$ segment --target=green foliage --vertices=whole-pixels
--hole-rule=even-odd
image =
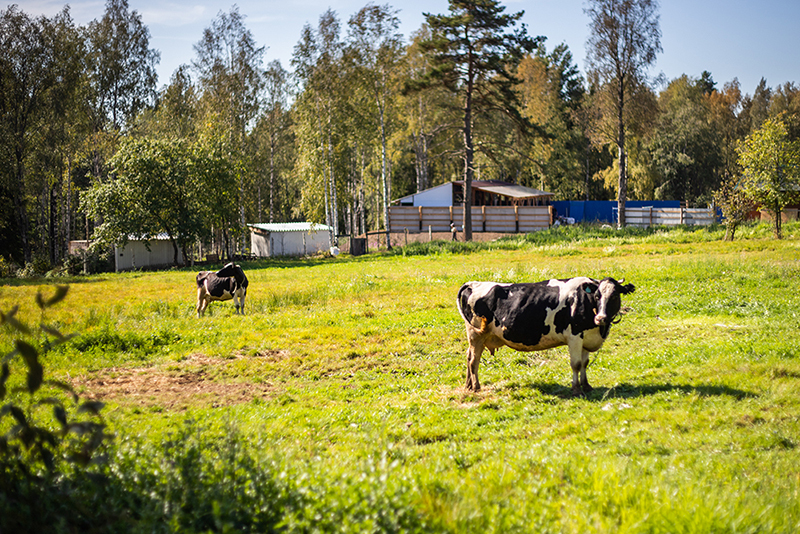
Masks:
[[[69,341],[73,336],[64,334],[44,322],[45,311],[63,300],[67,293],[67,286],[56,286],[54,294],[46,298],[41,292],[36,294],[36,303],[43,314],[38,333],[18,318],[18,305],[7,312],[0,312],[0,323],[14,338],[14,350],[3,356],[0,377],[0,401],[4,402],[0,412],[0,529],[10,531],[24,530],[57,531],[62,527],[57,523],[66,521],[76,526],[82,525],[86,515],[80,490],[74,487],[86,483],[96,492],[101,490],[103,469],[106,464],[106,451],[110,438],[100,414],[103,404],[96,401],[82,401],[68,383],[46,378],[42,361],[56,347]],[[12,371],[17,370],[20,359],[26,369],[24,386]],[[98,519],[103,512],[91,511],[87,514]],[[65,511],[74,508],[77,512],[66,515]]]
[[[659,96],[659,124],[654,130],[648,144],[651,162],[660,177],[655,191],[649,193],[656,199],[668,199],[685,201],[692,205],[706,205],[710,202],[709,194],[717,187],[719,180],[718,172],[722,163],[720,132],[713,128],[711,122],[711,110],[706,91],[708,80],[694,80],[684,76],[673,81]]]
[[[17,267],[11,262],[7,260],[4,256],[0,256],[0,278],[10,278],[16,276]]]
[[[99,359],[107,354],[120,353],[126,354],[128,358],[135,360],[145,360],[150,356],[159,352],[161,348],[180,341],[180,336],[173,332],[163,330],[145,333],[135,332],[119,332],[109,325],[105,325],[102,329],[93,331],[80,337],[62,350],[68,352],[77,351],[87,356],[93,356]]]
[[[790,139],[785,122],[779,118],[772,118],[765,121],[760,129],[749,135],[739,146],[739,163],[743,170],[743,179],[742,186],[746,193],[756,202],[772,213],[775,229],[775,237],[782,238],[781,226],[781,212],[785,206],[800,198],[800,141]]]
[[[744,222],[750,213],[756,207],[753,201],[739,184],[739,180],[731,176],[727,176],[722,182],[719,189],[713,193],[714,204],[721,210],[726,228],[726,232],[725,239],[732,241],[737,227]]]

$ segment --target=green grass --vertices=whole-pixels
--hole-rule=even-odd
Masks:
[[[774,241],[766,225],[741,228],[734,243],[722,242],[722,229],[625,230],[566,228],[486,243],[436,242],[359,258],[266,261],[244,264],[251,283],[245,317],[234,316],[232,303],[212,303],[204,319],[195,318],[193,270],[105,275],[75,279],[65,300],[42,319],[80,337],[47,356],[47,372],[66,380],[134,368],[158,374],[204,373],[203,379],[232,387],[259,383],[267,394],[215,407],[204,395],[177,408],[147,404],[124,396],[110,401],[103,412],[116,438],[107,498],[119,509],[133,509],[126,527],[133,531],[442,532],[797,532],[800,526],[800,354],[795,338],[800,325],[800,225],[786,224],[784,241]],[[638,288],[623,300],[630,310],[593,361],[588,376],[596,390],[586,398],[572,398],[566,348],[522,354],[506,348],[484,358],[480,372],[484,390],[477,394],[464,391],[466,341],[454,298],[463,281],[482,279],[516,282],[578,275],[623,277]],[[19,303],[21,317],[40,321],[33,297],[45,281],[10,281],[0,288],[0,311]],[[193,364],[198,355],[213,362]],[[9,352],[10,338],[0,348]]]

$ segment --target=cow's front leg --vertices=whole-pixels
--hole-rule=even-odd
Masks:
[[[589,352],[586,350],[582,350],[581,361],[581,365],[580,382],[581,388],[584,393],[590,393],[593,389],[588,382],[586,371],[589,361]]]
[[[467,390],[476,392],[480,390],[480,385],[478,377],[478,371],[481,357],[484,347],[482,342],[471,342],[467,352],[467,373],[466,384],[465,386]]]
[[[583,360],[584,353],[588,354],[583,348],[583,340],[578,336],[571,336],[568,341],[568,345],[570,356],[570,364],[573,372],[572,387],[572,393],[576,396],[584,396],[584,391],[581,386],[584,382],[588,387],[588,382],[586,382],[585,367]]]

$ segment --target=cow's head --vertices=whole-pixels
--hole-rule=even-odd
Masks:
[[[618,314],[621,308],[621,295],[634,292],[635,288],[634,284],[624,284],[624,279],[619,282],[612,278],[605,278],[592,288],[597,302],[596,313],[594,319],[595,324],[599,326],[606,325]],[[586,291],[589,292],[589,286]]]
[[[220,277],[237,277],[237,275],[241,276],[242,271],[241,267],[231,262],[231,263],[226,264],[223,268],[216,272],[216,275]]]

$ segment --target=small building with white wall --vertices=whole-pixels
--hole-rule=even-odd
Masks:
[[[251,254],[258,257],[295,256],[305,256],[328,250],[330,246],[330,235],[332,228],[328,225],[305,222],[292,222],[288,223],[265,223],[249,224],[251,240]]]
[[[167,234],[160,234],[149,239],[137,238],[130,238],[124,246],[114,245],[114,263],[116,272],[146,268],[163,267],[174,265],[174,248]],[[179,248],[178,255],[178,261],[181,265],[184,260],[182,252]]]

